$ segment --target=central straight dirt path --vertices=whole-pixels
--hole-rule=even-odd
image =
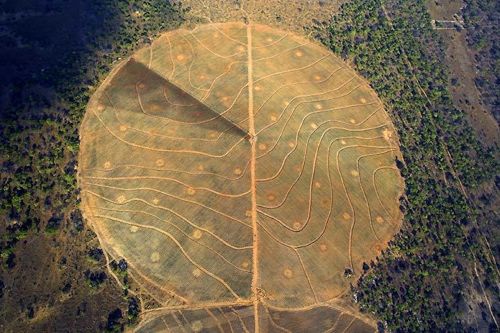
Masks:
[[[252,47],[252,34],[251,25],[247,24],[247,48],[248,66],[247,70],[248,74],[248,94],[249,130],[251,149],[251,162],[250,166],[252,213],[251,211],[253,234],[253,263],[252,272],[253,272],[251,289],[252,293],[254,309],[254,325],[256,333],[260,332],[259,319],[258,315],[259,311],[258,307],[259,303],[258,288],[259,279],[258,262],[258,239],[257,216],[256,189],[256,175],[255,171],[256,167],[256,143],[254,119],[253,104],[253,70]]]

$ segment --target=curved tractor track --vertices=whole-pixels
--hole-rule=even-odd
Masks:
[[[137,331],[303,332],[374,331],[373,323],[340,302],[352,282],[359,274],[363,262],[368,262],[378,255],[398,229],[401,221],[398,201],[403,185],[394,161],[400,154],[394,128],[382,104],[368,84],[336,56],[308,40],[264,26],[228,23],[201,26],[191,31],[177,30],[166,34],[119,65],[91,99],[82,127],[79,180],[82,191],[82,208],[108,254],[113,258],[125,258],[134,277],[145,291],[162,306],[148,312]]]

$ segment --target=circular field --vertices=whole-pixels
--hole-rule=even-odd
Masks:
[[[149,319],[142,327],[148,330],[166,329],[175,331],[188,326],[192,329],[239,330],[271,331],[275,330],[304,331],[296,325],[305,325],[314,331],[372,327],[335,305],[361,271],[362,263],[374,259],[398,230],[401,222],[398,200],[403,184],[394,160],[400,154],[394,128],[382,104],[368,84],[336,56],[308,40],[263,26],[231,23],[204,25],[191,31],[179,30],[168,33],[117,66],[91,99],[81,130],[79,180],[82,191],[82,208],[106,251],[114,258],[126,258],[134,279],[163,307],[161,320]],[[347,319],[328,322],[314,320],[314,313],[333,311]]]

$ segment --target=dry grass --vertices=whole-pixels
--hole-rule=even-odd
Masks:
[[[175,331],[184,327],[216,329],[238,321],[242,331],[301,331],[300,325],[305,324],[315,331],[341,331],[373,329],[372,323],[364,323],[350,308],[337,306],[352,280],[344,276],[345,268],[351,268],[358,277],[363,263],[372,260],[398,230],[401,219],[398,200],[402,187],[402,180],[395,166],[395,157],[400,154],[394,128],[380,101],[366,82],[337,57],[310,41],[266,26],[231,23],[203,25],[192,31],[179,30],[168,33],[118,66],[92,98],[82,128],[79,179],[82,190],[82,207],[107,252],[113,257],[126,257],[132,273],[142,286],[164,308],[150,313],[141,328],[150,331],[149,325]],[[326,316],[331,322],[313,320]]]

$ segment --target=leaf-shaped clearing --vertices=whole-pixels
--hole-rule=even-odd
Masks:
[[[125,257],[134,277],[164,308],[152,312],[139,330],[165,329],[174,331],[210,329],[225,331],[325,331],[374,329],[338,302],[349,286],[346,268],[358,276],[362,263],[373,259],[384,247],[398,229],[401,218],[397,201],[403,183],[394,162],[399,152],[392,125],[380,101],[366,83],[334,55],[306,40],[262,26],[235,24],[211,24],[190,31],[180,30],[168,33],[117,67],[92,98],[82,127],[79,180],[82,190],[82,208],[107,252],[114,258]]]

